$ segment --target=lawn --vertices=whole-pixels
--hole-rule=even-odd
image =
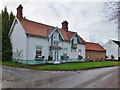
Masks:
[[[28,67],[30,65],[18,63],[14,61],[2,61],[2,65],[14,67],[20,67],[21,68]]]
[[[120,65],[120,61],[105,61],[101,62],[90,62],[76,63],[69,63],[65,64],[53,65],[39,66],[31,68],[31,69],[38,70],[54,71],[74,71],[87,69],[98,68],[105,67],[116,66]]]

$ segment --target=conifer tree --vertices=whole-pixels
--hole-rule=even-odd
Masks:
[[[11,61],[12,53],[12,46],[9,38],[8,35],[10,28],[15,17],[11,11],[10,16],[7,10],[7,7],[5,7],[3,11],[2,9],[2,60],[5,61]]]

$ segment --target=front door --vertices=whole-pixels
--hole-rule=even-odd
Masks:
[[[54,59],[57,63],[59,59],[58,60],[59,54],[57,49],[55,52],[54,50]]]

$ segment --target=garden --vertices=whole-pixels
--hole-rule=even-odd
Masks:
[[[120,61],[106,61],[92,62],[80,62],[68,63],[53,65],[55,64],[47,64],[33,65],[22,64],[14,61],[10,62],[6,61],[4,61],[3,60],[2,65],[14,67],[24,68],[28,68],[36,70],[40,70],[53,71],[72,71],[83,70],[97,68],[109,67],[116,66],[120,66]]]
[[[84,62],[74,63],[70,63],[55,65],[51,65],[39,66],[31,68],[32,69],[36,70],[40,70],[55,71],[72,71],[83,70],[87,69],[100,68],[107,67],[116,66],[120,66],[120,61],[103,61],[105,62],[101,61],[103,62],[100,61],[98,62]]]

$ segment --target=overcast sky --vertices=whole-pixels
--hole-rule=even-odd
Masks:
[[[39,1],[33,2],[35,0],[30,0],[26,2],[16,1],[18,2],[10,2],[12,1],[6,2],[6,0],[2,2],[2,6],[0,6],[1,11],[6,5],[9,13],[11,11],[16,15],[17,12],[16,9],[19,5],[20,4],[22,4],[23,8],[23,16],[26,16],[27,19],[31,20],[45,24],[55,26],[59,26],[57,27],[61,28],[61,23],[65,20],[67,20],[69,24],[68,27],[70,31],[74,31],[78,33],[85,41],[94,42],[101,43],[99,44],[103,45],[110,39],[118,40],[117,39],[117,25],[114,24],[114,22],[109,22],[107,21],[109,20],[105,19],[104,2],[94,2],[96,1],[90,2],[77,2],[70,0],[70,2],[55,2],[57,1],[51,2],[46,2],[48,1],[43,2]]]

